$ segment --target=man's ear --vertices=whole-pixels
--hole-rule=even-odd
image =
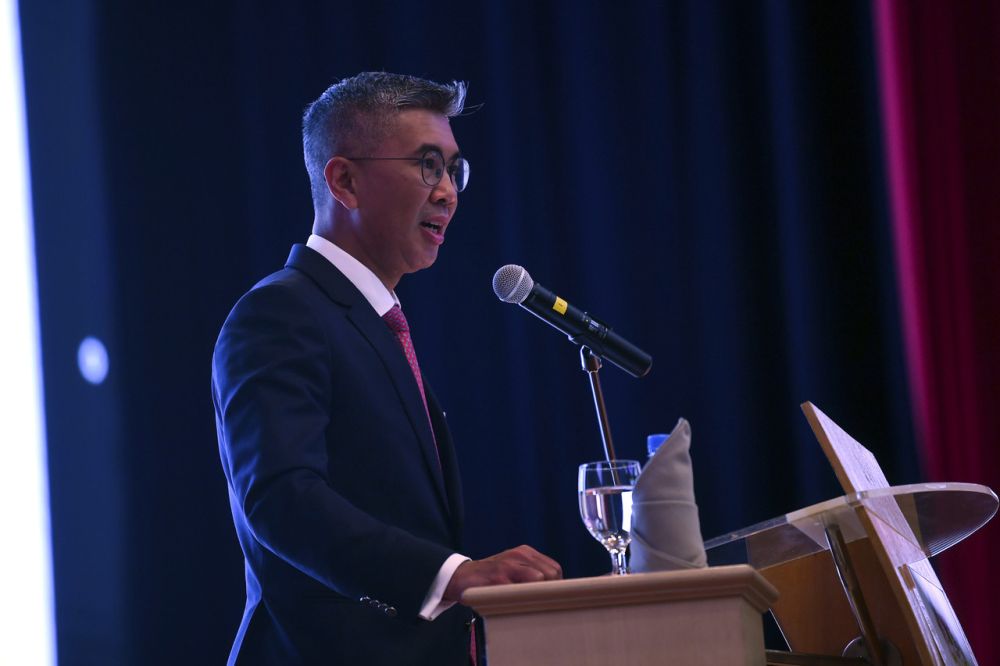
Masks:
[[[341,156],[335,156],[328,161],[324,169],[324,176],[329,190],[334,199],[350,211],[358,207],[355,183],[355,164]]]

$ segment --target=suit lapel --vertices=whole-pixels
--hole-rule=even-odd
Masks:
[[[443,476],[427,415],[413,373],[397,340],[383,320],[370,308],[352,308],[348,313],[348,317],[373,346],[385,365],[419,441],[427,470],[433,478],[440,498],[447,508],[447,502]]]
[[[458,464],[453,442],[444,412],[441,408],[434,394],[425,381],[425,390],[442,467],[456,547],[461,543],[464,524],[464,518],[461,481],[458,469]]]
[[[362,295],[347,278],[320,254],[302,245],[294,245],[286,266],[305,272],[324,290],[331,299],[347,307],[347,317],[362,335],[368,340],[382,361],[395,387],[398,396],[415,432],[428,473],[431,477],[439,499],[447,512],[451,513],[443,475],[427,415],[412,371],[395,336]]]

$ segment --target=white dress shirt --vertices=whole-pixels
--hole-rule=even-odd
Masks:
[[[345,251],[330,241],[313,233],[308,239],[306,245],[320,254],[333,264],[362,293],[378,315],[382,317],[395,305],[400,304],[395,292],[389,290],[371,270]],[[445,560],[429,589],[419,613],[420,617],[426,620],[433,620],[456,602],[442,600],[444,592],[458,566],[471,558],[455,553]]]

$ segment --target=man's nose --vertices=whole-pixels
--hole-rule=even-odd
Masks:
[[[448,206],[453,206],[457,203],[458,193],[450,175],[451,174],[445,173],[443,179],[431,190],[431,201],[436,204]]]

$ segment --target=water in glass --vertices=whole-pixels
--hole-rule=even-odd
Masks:
[[[631,460],[617,460],[587,463],[579,467],[578,485],[580,513],[587,530],[607,549],[612,559],[612,574],[627,574],[625,554],[631,538],[632,508],[632,496],[634,484],[640,472],[639,462]]]

